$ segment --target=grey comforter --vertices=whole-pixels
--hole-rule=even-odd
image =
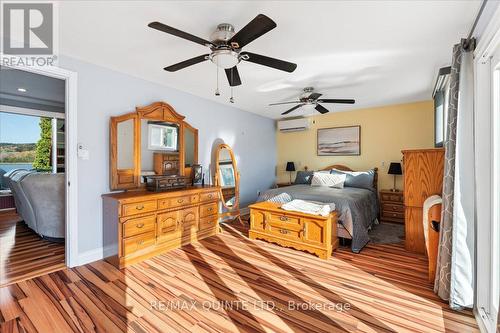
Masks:
[[[308,185],[294,185],[275,189],[271,189],[259,195],[258,201],[265,201],[281,193],[287,193],[294,199],[314,201],[325,203],[334,203],[337,211],[339,212],[339,222],[343,223],[342,219],[352,218],[352,243],[351,248],[353,252],[357,253],[370,241],[368,231],[378,215],[378,200],[376,192],[365,189],[350,187],[346,187],[340,189],[325,187],[315,187]]]

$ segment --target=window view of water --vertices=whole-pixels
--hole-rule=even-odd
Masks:
[[[31,170],[36,159],[37,151],[37,144],[41,137],[41,118],[39,117],[5,113],[1,112],[0,115],[0,175],[15,169],[22,169]],[[3,179],[0,179],[0,188],[5,189],[6,185]],[[50,154],[49,149],[46,153]]]
[[[32,164],[30,163],[1,163],[0,161],[0,170],[2,170],[6,172],[16,169],[22,169],[31,170],[32,168]]]

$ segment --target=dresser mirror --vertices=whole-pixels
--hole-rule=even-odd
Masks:
[[[241,223],[239,207],[239,175],[234,154],[230,146],[226,144],[221,144],[217,147],[216,158],[215,185],[220,187],[221,191],[222,211],[220,215],[222,217],[237,217]]]
[[[181,176],[191,177],[191,169],[193,165],[198,163],[198,130],[184,121],[185,117],[179,114],[168,104],[162,102],[158,102],[144,107],[137,107],[135,112],[116,117],[111,117],[110,124],[110,188],[114,190],[135,189],[143,187],[143,177],[162,176]]]

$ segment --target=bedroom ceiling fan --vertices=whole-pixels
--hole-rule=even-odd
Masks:
[[[159,22],[151,22],[148,26],[154,29],[206,46],[210,49],[210,53],[198,56],[164,68],[167,71],[174,72],[207,60],[211,61],[219,67],[224,69],[228,80],[231,87],[241,85],[241,80],[238,72],[237,65],[241,60],[247,61],[288,72],[292,72],[296,69],[297,65],[293,63],[249,52],[242,51],[242,48],[261,36],[273,29],[277,26],[273,20],[263,14],[259,14],[236,34],[233,25],[226,23],[219,24],[217,28],[210,38],[210,41],[203,39]]]
[[[331,99],[319,98],[323,94],[313,92],[314,89],[311,87],[305,87],[298,101],[282,102],[269,104],[270,106],[288,104],[299,104],[284,112],[280,115],[285,115],[301,107],[313,108],[322,114],[328,113],[330,111],[319,103],[329,103],[350,104],[354,104],[356,100],[352,99]]]

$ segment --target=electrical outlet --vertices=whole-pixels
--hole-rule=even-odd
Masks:
[[[382,167],[385,167],[385,161],[382,161],[381,164]]]

